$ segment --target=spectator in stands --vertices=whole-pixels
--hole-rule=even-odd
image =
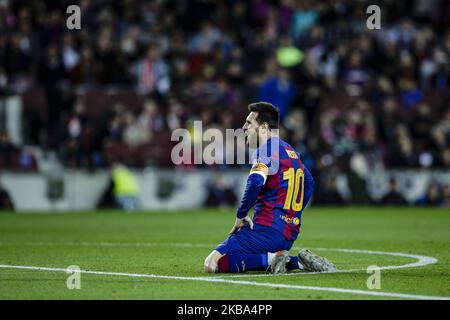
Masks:
[[[447,147],[447,149],[442,150],[440,156],[439,154],[441,166],[448,169],[449,167],[450,169],[450,147]]]
[[[231,206],[235,205],[237,198],[234,191],[225,181],[223,174],[219,173],[216,173],[213,178],[208,182],[206,186],[207,192],[207,197],[204,204],[206,206],[214,207]]]
[[[439,183],[436,181],[431,181],[427,186],[425,194],[418,199],[417,198],[416,205],[423,206],[438,206],[442,204],[443,200],[443,198],[441,192]]]
[[[125,165],[115,162],[112,166],[111,171],[111,175],[113,183],[113,193],[116,203],[117,207],[123,210],[130,211],[135,210],[139,208],[139,186],[136,179],[134,175]]]
[[[398,183],[396,179],[392,177],[391,177],[389,181],[389,190],[387,194],[383,196],[379,202],[379,204],[386,205],[405,205],[408,203],[399,191]]]
[[[291,111],[284,121],[284,127],[290,131],[291,137],[293,143],[294,149],[297,144],[306,142],[308,131],[308,127],[304,112],[301,109],[297,108]]]
[[[199,32],[194,35],[189,42],[188,47],[190,52],[194,54],[197,53],[207,54],[211,52],[216,44],[218,43],[221,38],[221,33],[217,27],[210,22],[206,21],[202,23]]]
[[[261,101],[266,101],[271,103],[275,105],[279,108],[280,114],[280,120],[282,121],[286,115],[292,102],[294,98],[295,92],[294,85],[291,81],[289,71],[283,68],[279,68],[275,76],[269,75],[267,79],[265,79],[258,89],[258,99]]]
[[[292,19],[292,25],[291,30],[292,34],[295,39],[304,38],[313,25],[317,22],[320,16],[318,11],[311,1],[307,1],[295,2],[296,3]]]
[[[339,192],[337,186],[337,178],[334,174],[329,180],[324,189],[323,191],[319,190],[317,197],[314,202],[318,204],[331,205],[344,205],[348,202],[342,196]]]
[[[37,75],[39,83],[44,87],[48,106],[48,113],[47,132],[49,140],[52,142],[52,146],[58,142],[51,140],[56,135],[55,130],[58,123],[59,123],[62,112],[67,106],[62,103],[62,96],[61,86],[63,79],[67,76],[64,67],[61,54],[57,44],[53,43],[48,46],[43,48],[45,53],[45,54],[37,67]]]
[[[97,200],[96,208],[101,209],[109,209],[117,207],[117,204],[114,197],[113,192],[114,185],[112,177],[110,177],[107,186],[100,197],[98,201]]]
[[[1,183],[0,185],[0,211],[3,210],[8,210],[12,211],[14,210],[14,206],[9,194],[8,193],[6,189],[2,187]]]
[[[430,131],[432,138],[434,150],[436,154],[436,164],[441,167],[450,168],[450,107],[444,112],[444,116]]]
[[[184,115],[183,106],[178,100],[174,99],[170,99],[169,102],[169,110],[166,117],[167,124],[168,128],[171,132],[174,130],[182,127],[183,119]]]
[[[442,189],[442,201],[441,206],[445,208],[450,208],[450,186],[448,183],[444,185]]]
[[[358,51],[350,53],[350,54],[346,68],[344,70],[344,78],[349,95],[354,96],[360,96],[365,85],[370,79],[369,74],[366,68],[363,64],[362,57],[360,53]]]
[[[8,134],[6,131],[2,131],[1,133],[0,131],[0,168],[12,168],[14,165],[14,156],[17,154],[18,150],[11,142]]]
[[[90,143],[89,130],[89,119],[86,113],[86,107],[84,103],[80,101],[77,101],[74,106],[72,111],[64,125],[64,136],[60,138],[65,138],[65,142],[61,151],[65,164],[70,167],[89,166],[89,160],[88,147]]]
[[[132,112],[128,111],[123,115],[123,123],[124,127],[123,134],[123,138],[124,142],[128,144],[129,146],[134,147],[141,145],[149,141],[151,137],[150,132],[146,126],[142,123],[136,120],[135,116]]]
[[[147,48],[146,54],[143,59],[136,64],[134,72],[137,80],[137,86],[140,92],[144,94],[152,93],[154,92],[161,95],[167,94],[171,86],[168,67],[166,63],[161,56],[159,49],[152,45]]]
[[[393,167],[409,166],[413,166],[417,164],[417,156],[414,149],[413,141],[408,130],[407,126],[403,124],[398,124],[395,128],[395,135],[394,141],[390,143],[388,157],[389,165]]]

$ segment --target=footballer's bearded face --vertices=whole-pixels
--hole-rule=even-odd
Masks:
[[[245,135],[246,139],[246,143],[251,147],[253,148],[257,148],[259,143],[259,126],[260,126],[256,119],[259,113],[255,112],[250,112],[250,113],[247,117],[242,129],[244,130]]]

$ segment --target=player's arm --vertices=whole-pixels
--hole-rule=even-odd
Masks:
[[[248,177],[246,185],[244,194],[239,207],[237,211],[235,224],[230,232],[230,234],[237,232],[242,227],[247,223],[253,228],[253,223],[250,217],[248,217],[248,211],[252,208],[255,203],[260,192],[267,178],[268,172],[268,166],[263,163],[255,163],[252,168]]]

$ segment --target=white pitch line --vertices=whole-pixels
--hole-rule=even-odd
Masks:
[[[54,242],[36,241],[34,242],[26,242],[16,243],[19,245],[46,246],[60,246],[64,245],[79,246],[93,246],[116,247],[163,247],[167,246],[174,247],[213,248],[214,248],[214,244],[190,243],[162,243],[140,242],[135,243],[101,242],[88,242],[84,241],[62,242]],[[432,257],[396,252],[390,252],[354,249],[330,248],[310,248],[319,251],[329,251],[366,254],[398,256],[417,259],[417,262],[402,265],[390,266],[384,266],[380,267],[380,270],[386,270],[419,267],[437,263],[438,260]],[[214,276],[217,278],[253,278],[262,277],[285,276],[315,275],[319,274],[336,273],[346,273],[366,271],[365,267],[360,269],[352,269],[340,270],[333,272],[292,272],[278,275],[268,274],[248,274],[226,275]],[[4,242],[0,242],[0,245],[11,244],[17,244],[13,242],[8,243]],[[299,250],[301,247],[292,247],[291,250]]]
[[[274,288],[280,288],[306,290],[343,293],[358,295],[374,296],[381,297],[388,297],[404,299],[435,300],[450,300],[450,297],[404,294],[392,292],[386,292],[346,289],[330,287],[323,287],[307,286],[254,282],[255,281],[246,281],[230,280],[213,277],[197,277],[175,276],[148,274],[136,274],[132,273],[110,272],[86,270],[79,270],[80,273],[115,276],[136,277],[144,278],[163,279],[181,280],[207,282],[211,282],[231,284],[267,287]],[[0,265],[0,268],[9,269],[19,269],[60,272],[68,272],[63,268],[40,267],[32,266]]]
[[[408,268],[419,267],[437,263],[438,261],[436,258],[427,256],[403,253],[399,252],[390,252],[378,251],[366,250],[352,249],[330,248],[312,248],[313,250],[318,251],[329,251],[351,253],[356,253],[378,255],[386,255],[404,257],[408,258],[417,259],[417,261],[412,263],[402,265],[390,266],[383,266],[378,269],[382,270],[388,270]],[[359,269],[354,269],[340,270],[332,272],[292,272],[284,274],[272,275],[274,274],[252,274],[246,275],[244,274],[219,276],[222,278],[252,278],[256,277],[279,276],[287,276],[310,275],[324,274],[345,273],[366,271],[368,269],[363,268]]]

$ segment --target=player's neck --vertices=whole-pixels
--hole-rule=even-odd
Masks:
[[[271,131],[270,131],[265,135],[263,135],[259,137],[260,145],[264,145],[265,144],[271,139],[275,137],[278,137],[278,135]]]

